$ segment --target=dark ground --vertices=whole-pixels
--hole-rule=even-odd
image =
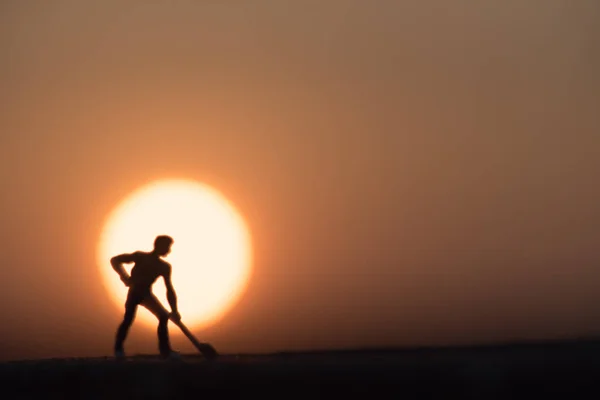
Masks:
[[[121,363],[109,358],[58,359],[17,361],[0,364],[1,398],[36,399],[61,398],[95,399],[178,398],[225,398],[289,399],[344,398],[353,394],[363,399],[378,398],[429,398],[512,399],[516,398],[541,399],[551,396],[572,399],[600,399],[600,341],[572,341],[564,342],[478,347],[432,348],[400,350],[394,349],[291,353],[263,355],[227,355],[212,363],[194,355],[185,355],[181,361],[163,361],[154,356],[135,356]]]

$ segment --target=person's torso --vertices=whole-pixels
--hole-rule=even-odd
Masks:
[[[151,287],[157,279],[165,274],[168,267],[166,263],[155,256],[145,253],[140,253],[136,262],[131,271],[130,282],[130,286],[138,290],[150,290]]]

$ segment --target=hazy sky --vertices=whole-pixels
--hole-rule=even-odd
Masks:
[[[97,242],[105,217],[123,196],[150,180],[167,177],[196,179],[215,186],[237,205],[252,233],[255,257],[252,281],[238,305],[217,324],[197,334],[226,353],[341,347],[443,344],[565,337],[600,333],[600,110],[600,3],[596,0],[228,1],[13,1],[0,2],[0,237],[2,241],[0,358],[109,355],[120,315],[103,288],[96,260]],[[135,323],[126,346],[132,352],[156,352],[155,330]],[[191,346],[180,336],[173,338],[175,348],[191,352]]]

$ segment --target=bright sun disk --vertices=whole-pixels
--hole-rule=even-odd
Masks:
[[[175,238],[171,253],[164,258],[172,265],[172,279],[178,298],[178,307],[184,322],[190,326],[199,327],[211,324],[224,315],[236,302],[245,288],[250,275],[251,263],[251,252],[250,235],[243,219],[229,201],[213,188],[197,182],[185,180],[166,180],[152,183],[137,190],[119,204],[109,216],[102,232],[98,248],[98,261],[103,281],[114,303],[123,311],[127,290],[110,264],[109,259],[118,254],[152,250],[154,237],[165,234]],[[153,292],[168,310],[164,282],[160,277],[153,286]],[[156,318],[140,306],[137,319],[156,327]],[[124,265],[129,273],[132,265]]]

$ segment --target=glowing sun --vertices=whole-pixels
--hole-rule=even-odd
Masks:
[[[183,320],[188,326],[200,327],[213,323],[235,304],[245,288],[251,271],[251,246],[250,235],[243,219],[231,203],[215,189],[195,181],[181,180],[166,180],[155,182],[140,188],[122,201],[110,214],[101,233],[98,249],[98,260],[103,281],[115,305],[124,310],[127,289],[110,265],[109,259],[118,254],[152,250],[154,238],[158,235],[165,234],[173,237],[174,241],[171,253],[164,258],[172,265],[172,279],[178,298],[178,307]],[[169,310],[163,279],[159,278],[153,286],[153,292]],[[143,307],[139,307],[137,319],[156,327],[156,318]],[[128,273],[133,265],[125,265]]]

